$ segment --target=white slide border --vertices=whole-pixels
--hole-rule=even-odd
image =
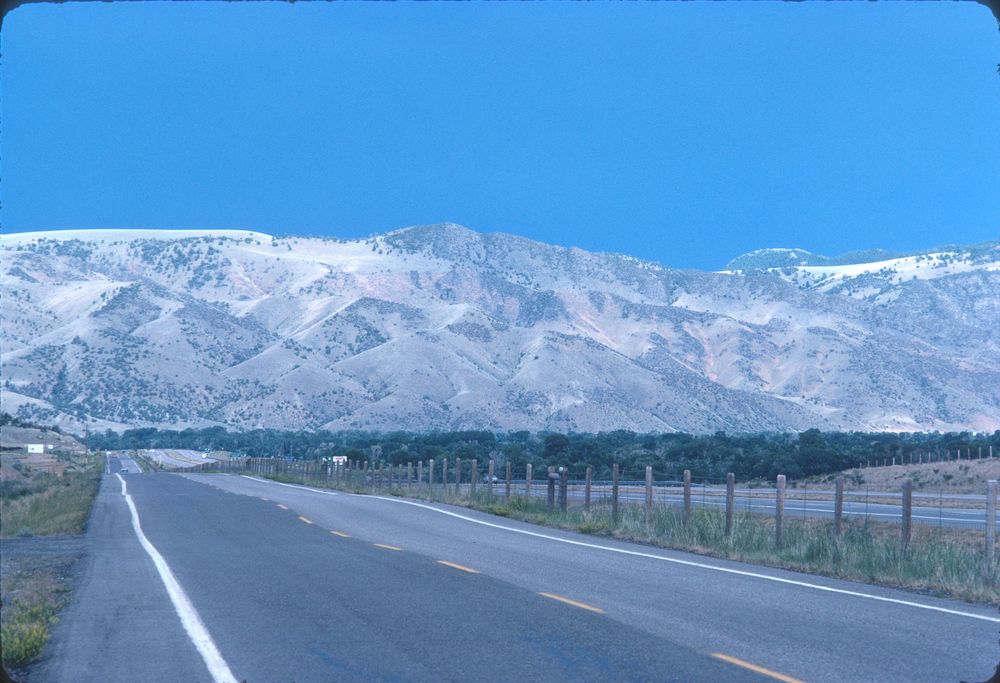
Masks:
[[[126,482],[119,473],[115,473],[121,483],[121,493],[130,509],[132,525],[140,544],[153,561],[175,609],[187,634],[204,661],[212,678],[215,683],[238,683],[218,649],[198,613],[163,557],[147,538],[142,530],[138,513],[132,498],[127,492]]]

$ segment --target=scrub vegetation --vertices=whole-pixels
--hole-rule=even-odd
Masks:
[[[22,666],[37,658],[49,637],[51,627],[58,622],[57,614],[69,599],[70,581],[69,572],[76,557],[67,557],[57,560],[26,557],[19,557],[5,563],[1,585],[3,596],[3,608],[0,612],[0,639],[4,667],[12,668]]]
[[[4,454],[3,459],[4,478],[0,483],[0,536],[2,545],[2,563],[0,567],[0,641],[4,666],[13,669],[30,663],[38,657],[48,639],[51,627],[57,622],[59,610],[69,601],[72,568],[81,554],[79,534],[84,530],[98,489],[103,468],[103,459],[56,454],[59,464],[66,467],[61,476],[47,472],[34,470],[14,455]]]
[[[0,481],[0,537],[82,533],[85,526],[93,500],[98,488],[103,467],[101,459],[94,459],[90,462],[73,461],[62,476],[46,473],[29,473],[23,478]]]

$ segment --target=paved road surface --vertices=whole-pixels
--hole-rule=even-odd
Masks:
[[[91,547],[76,598],[65,614],[33,680],[209,681],[209,671],[178,618],[152,560],[136,538],[121,483],[126,483],[146,537],[172,572],[232,675],[246,681],[601,680],[711,681],[768,680],[849,681],[952,681],[985,679],[997,662],[996,634],[1000,616],[994,609],[661,550],[535,527],[458,508],[310,490],[237,476],[156,474],[105,477],[87,536]],[[763,667],[773,673],[757,673],[746,666]]]
[[[205,456],[202,452],[188,449],[147,449],[142,451],[143,455],[170,469],[181,469],[201,465],[207,463],[216,462],[216,458]]]
[[[129,473],[133,474],[138,473],[142,473],[143,471],[139,464],[131,458],[123,455],[109,456],[107,460],[106,474],[111,474],[119,472],[123,469],[127,469]]]

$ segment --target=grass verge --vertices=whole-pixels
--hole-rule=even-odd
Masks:
[[[69,594],[69,568],[73,561],[67,557],[62,563],[42,562],[30,557],[18,559],[6,567],[0,585],[3,595],[3,607],[0,613],[0,640],[4,667],[11,669],[26,665],[37,658],[49,637],[49,630],[58,621],[57,614],[67,601]]]
[[[62,478],[47,474],[37,476],[28,484],[0,492],[0,537],[25,536],[81,533],[84,527],[100,482],[103,464],[93,463],[76,471],[67,471]]]
[[[76,470],[68,470],[61,478],[48,474],[37,474],[27,481],[5,482],[0,491],[0,538],[4,538],[0,570],[0,644],[4,666],[12,670],[29,664],[40,655],[61,608],[68,602],[71,585],[71,570],[80,553],[78,548],[69,553],[58,549],[67,544],[79,543],[78,538],[43,538],[59,534],[78,534],[83,531],[100,483],[103,462],[79,463]]]
[[[58,619],[57,615],[69,600],[74,566],[84,551],[84,540],[79,536],[61,536],[6,539],[0,540],[0,594],[3,598],[0,613],[0,640],[3,663],[17,680],[16,669],[30,664],[38,657],[49,636],[49,631]]]

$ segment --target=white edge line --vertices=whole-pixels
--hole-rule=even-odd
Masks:
[[[132,498],[127,492],[126,482],[119,474],[115,473],[121,483],[121,492],[130,510],[133,528],[143,548],[153,561],[177,613],[188,636],[198,651],[215,683],[237,683],[237,679],[232,673],[207,630],[198,613],[163,557],[147,538],[142,530],[137,510]]]
[[[923,609],[996,623],[1000,623],[1000,618],[971,613],[904,600],[815,584],[748,571],[729,568],[698,562],[584,542],[516,528],[477,519],[424,504],[399,498],[357,494],[345,494],[364,499],[374,499],[415,506],[480,525],[567,544],[657,560],[730,574],[749,577],[828,592]],[[243,475],[239,475],[258,482],[291,486],[319,493],[334,493]]]
[[[731,574],[755,578],[828,592],[940,612],[970,618],[1000,623],[1000,618],[992,617],[893,598],[825,586],[748,571],[740,570],[637,551],[628,550],[557,537],[480,520],[412,501],[378,496],[359,496],[363,498],[375,498],[381,500],[411,505],[423,508],[478,524],[563,543],[623,554],[647,558]]]
[[[308,487],[270,480],[263,479],[247,475],[238,475],[244,478],[259,482],[278,485],[293,488],[304,490],[320,494],[334,496],[339,494],[335,492],[322,490]]]

